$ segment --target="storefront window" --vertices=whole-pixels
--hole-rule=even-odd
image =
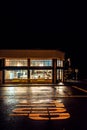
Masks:
[[[5,81],[7,79],[11,79],[9,80],[14,79],[27,79],[28,72],[26,71],[28,70],[5,70]]]
[[[27,66],[28,64],[27,63],[27,59],[6,59],[5,62],[5,66]]]
[[[30,79],[52,79],[52,70],[30,70]]]
[[[52,60],[30,60],[30,66],[52,66]]]

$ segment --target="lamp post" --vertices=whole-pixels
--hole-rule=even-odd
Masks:
[[[71,68],[71,59],[69,58],[68,57],[65,61],[65,65],[64,63],[65,67],[64,65],[65,69],[65,73],[63,74],[65,74],[64,79],[65,81],[69,79],[69,75],[70,75],[72,69]]]
[[[76,81],[78,78],[78,69],[75,69],[76,77]]]
[[[69,67],[71,66],[71,62],[70,58],[67,59]]]

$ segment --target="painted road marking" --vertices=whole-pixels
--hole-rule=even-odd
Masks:
[[[25,107],[23,102],[23,104],[21,103],[20,102],[17,106],[16,104],[16,108],[13,109],[11,114],[9,115],[12,116],[26,116],[30,119],[37,120],[55,120],[66,119],[70,118],[70,114],[68,113],[66,108],[65,107],[63,103],[54,100],[51,102],[46,104],[45,102],[45,104],[43,103],[45,105],[39,106],[39,103],[25,103]]]
[[[87,93],[87,90],[74,86],[72,86],[72,87],[82,91]]]

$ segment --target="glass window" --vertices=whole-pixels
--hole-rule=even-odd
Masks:
[[[52,60],[30,60],[30,66],[52,66]]]
[[[59,80],[63,81],[63,70],[61,69],[57,69],[57,80]]]
[[[57,60],[57,67],[63,67],[63,61],[61,60]]]
[[[28,59],[6,59],[5,62],[5,66],[27,66],[28,65],[27,60]]]
[[[52,70],[30,70],[30,79],[52,79]]]
[[[28,74],[27,70],[5,70],[5,79],[27,79]]]

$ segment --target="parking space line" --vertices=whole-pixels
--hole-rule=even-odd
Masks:
[[[74,86],[72,86],[72,87],[82,91],[87,93],[87,90]]]

